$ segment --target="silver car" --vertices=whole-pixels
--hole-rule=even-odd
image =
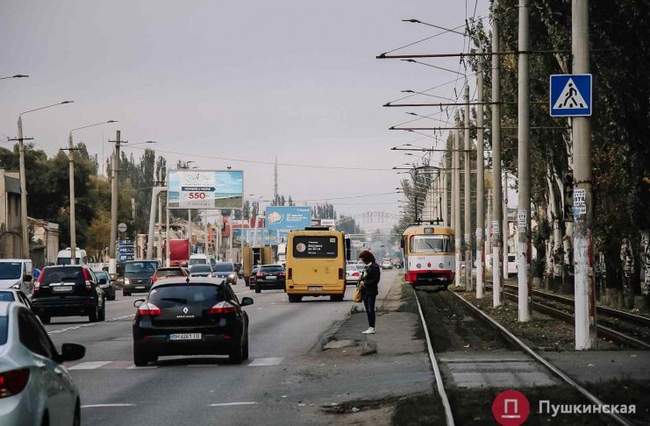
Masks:
[[[0,424],[4,426],[41,425],[46,424],[51,426],[80,425],[80,403],[78,391],[68,371],[61,363],[81,359],[85,353],[84,346],[73,344],[63,344],[61,354],[57,351],[37,317],[24,304],[13,302],[0,302]]]

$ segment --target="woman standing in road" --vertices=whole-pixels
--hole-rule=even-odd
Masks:
[[[375,304],[378,293],[378,287],[381,272],[379,267],[376,263],[374,255],[369,250],[364,250],[359,254],[359,259],[366,265],[359,284],[361,290],[363,303],[368,317],[369,328],[361,333],[365,334],[375,334]]]

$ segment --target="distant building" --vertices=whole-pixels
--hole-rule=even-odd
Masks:
[[[33,234],[31,248],[31,257],[35,266],[39,266],[57,262],[56,261],[59,249],[59,226],[58,224],[38,219],[28,218],[29,224]]]

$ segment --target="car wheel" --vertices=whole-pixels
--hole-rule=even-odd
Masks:
[[[342,302],[344,299],[344,295],[332,295],[331,297],[330,295],[330,300],[336,302]]]
[[[80,407],[80,403],[77,399],[77,401],[75,405],[73,421],[73,426],[80,426],[81,424]]]
[[[297,303],[301,302],[302,298],[302,296],[296,295],[288,295],[289,301],[291,303]]]
[[[45,324],[50,324],[51,320],[51,317],[48,315],[40,314],[39,317],[42,323]]]
[[[157,360],[157,356],[151,354],[147,351],[136,344],[134,344],[133,355],[134,364],[139,367],[146,366],[150,362],[154,362]]]
[[[114,288],[110,293],[109,296],[108,300],[112,301],[116,300],[116,292]]]
[[[98,321],[105,321],[106,308],[104,303],[104,305],[100,311],[99,310]]]
[[[249,358],[249,343],[248,334],[246,334],[246,338],[244,346],[243,355],[243,360],[248,360]]]
[[[123,290],[123,296],[127,297],[131,295],[131,293],[125,290]]]
[[[257,283],[255,286],[255,293],[261,293],[261,288]]]
[[[240,364],[243,362],[244,358],[244,349],[242,340],[241,339],[237,342],[235,342],[235,344],[233,348],[229,354],[229,362],[232,364]]]
[[[100,307],[96,306],[95,307],[89,314],[89,322],[97,322],[99,317],[99,308]]]
[[[41,426],[48,426],[50,425],[49,418],[49,414],[46,410],[43,415],[43,417],[41,422]]]

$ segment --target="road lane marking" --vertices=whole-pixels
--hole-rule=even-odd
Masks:
[[[132,365],[126,369],[130,370],[134,370],[151,369],[155,369],[159,367],[157,365],[149,366],[138,366]]]
[[[255,405],[258,403],[256,402],[248,401],[250,402],[235,402],[219,403],[215,403],[208,405],[211,407],[221,407],[234,406]]]
[[[284,358],[282,357],[269,357],[265,358],[255,358],[248,366],[252,367],[259,366],[274,366],[278,365],[282,362]]]
[[[96,404],[82,405],[81,407],[82,409],[87,408],[95,408],[116,407],[132,407],[136,405],[137,404],[125,403],[115,403],[111,404]]]
[[[70,367],[68,367],[68,370],[91,370],[100,368],[106,365],[111,363],[113,361],[91,361],[87,362],[82,362],[78,364],[76,364]]]
[[[90,327],[109,322],[113,322],[131,318],[135,315],[133,314],[130,314],[112,318],[103,322],[88,323],[84,323],[74,326],[48,331],[48,335],[59,334],[70,331],[78,330],[82,327]],[[56,323],[51,324],[56,326]]]

